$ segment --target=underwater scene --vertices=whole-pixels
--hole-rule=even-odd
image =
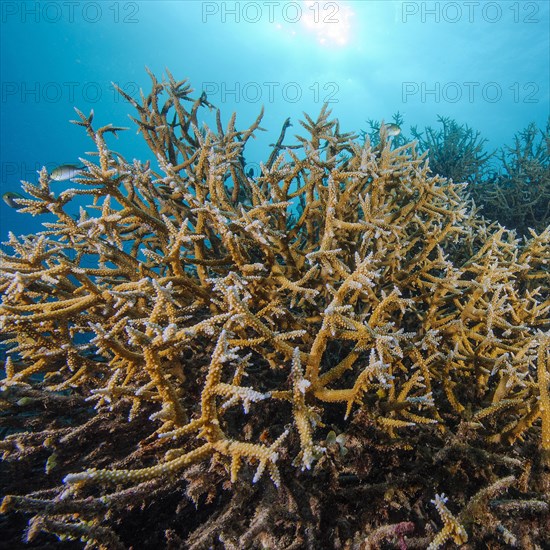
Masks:
[[[0,1],[0,183],[0,549],[189,549],[193,550],[550,549],[550,3],[545,0],[411,1],[376,0],[216,1],[173,0],[29,1]]]

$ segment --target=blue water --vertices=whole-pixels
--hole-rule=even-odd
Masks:
[[[110,83],[114,81],[137,99],[140,86],[147,93],[150,87],[145,65],[161,79],[167,67],[177,79],[187,78],[197,92],[206,91],[210,102],[221,108],[224,122],[237,110],[239,127],[249,126],[264,105],[265,115],[262,125],[266,130],[247,151],[250,164],[267,159],[268,145],[277,139],[283,121],[290,116],[297,134],[302,111],[315,116],[327,100],[344,131],[367,129],[366,119],[389,120],[397,110],[405,116],[404,134],[411,126],[437,126],[437,115],[449,116],[480,131],[490,150],[512,142],[513,135],[533,121],[543,128],[549,115],[549,1],[394,2],[390,1],[290,2],[107,1],[95,2],[23,2],[4,0],[1,4],[1,53],[0,184],[2,192],[20,190],[20,180],[37,181],[36,171],[44,165],[50,169],[64,162],[74,162],[95,148],[83,130],[68,122],[76,117],[74,106],[88,114],[93,108],[97,125],[111,123],[132,128],[108,143],[127,158],[147,159],[151,156],[128,116],[134,109],[115,93]],[[36,232],[46,217],[33,218],[15,211],[0,202],[0,240],[4,241],[9,230],[17,234]],[[72,184],[62,181],[60,189]]]

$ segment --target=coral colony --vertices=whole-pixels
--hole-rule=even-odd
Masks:
[[[42,170],[38,184],[22,183],[28,197],[16,200],[20,212],[55,216],[38,235],[10,236],[2,254],[0,321],[7,352],[1,397],[4,472],[3,529],[17,540],[22,537],[50,546],[72,538],[88,548],[452,548],[544,547],[549,538],[550,370],[550,226],[523,236],[482,218],[464,185],[433,174],[415,142],[397,146],[383,124],[377,146],[342,131],[325,106],[315,120],[306,115],[294,138],[288,138],[289,120],[256,177],[246,170],[245,147],[260,129],[260,117],[246,130],[237,130],[235,115],[224,125],[218,110],[214,129],[200,123],[199,115],[212,104],[169,74],[165,82],[152,78],[152,92],[137,101],[118,90],[137,110],[136,124],[159,165],[126,160],[107,145],[122,128],[94,125],[93,116],[80,113],[77,122],[96,145],[66,188]]]

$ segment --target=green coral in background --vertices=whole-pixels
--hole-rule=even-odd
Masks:
[[[418,150],[427,155],[431,173],[450,179],[456,183],[466,182],[470,192],[481,212],[488,220],[497,222],[509,229],[513,229],[521,236],[529,234],[529,229],[543,231],[550,222],[550,118],[545,128],[539,128],[532,122],[522,131],[515,134],[513,145],[506,145],[493,152],[485,151],[486,139],[482,138],[480,133],[465,124],[460,124],[452,118],[439,116],[440,130],[429,126],[420,131],[415,125],[411,129],[411,135],[417,142]],[[361,132],[362,137],[375,146],[379,141],[380,123],[368,119],[370,130]],[[393,146],[397,147],[409,142],[409,138],[402,132],[393,139]],[[399,112],[393,115],[393,122],[402,128],[405,119]]]
[[[414,125],[411,129],[411,135],[417,140],[420,151],[427,152],[432,173],[451,179],[455,182],[481,182],[487,173],[488,163],[493,154],[485,152],[484,146],[487,140],[480,137],[480,133],[465,124],[460,124],[455,120],[448,117],[439,116],[438,120],[443,128],[437,130],[427,126],[423,132],[418,130]]]
[[[516,134],[513,146],[506,146],[500,150],[499,158],[501,163],[501,168],[497,174],[470,187],[472,195],[485,216],[517,231],[521,235],[529,235],[529,228],[540,231],[550,224],[550,118],[545,129],[538,129],[535,123],[531,123],[522,131]]]

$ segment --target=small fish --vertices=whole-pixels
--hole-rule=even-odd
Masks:
[[[72,179],[80,174],[80,172],[86,167],[72,164],[64,164],[57,167],[51,172],[50,177],[52,180],[59,181],[64,181]]]
[[[7,192],[2,195],[3,200],[6,204],[12,208],[17,209],[22,207],[22,205],[18,204],[18,200],[20,199],[24,199],[26,198],[22,195],[18,193],[14,192]]]
[[[327,435],[325,442],[327,446],[332,446],[330,445],[338,444],[341,456],[345,456],[349,451],[345,446],[346,440],[346,436],[343,434],[336,435],[336,434],[332,429]]]
[[[389,137],[397,136],[401,133],[401,129],[398,125],[393,123],[388,123],[390,124],[384,124],[383,127],[384,125],[386,131],[386,135]]]
[[[35,404],[36,403],[40,401],[41,400],[37,398],[27,397],[29,396],[21,398],[17,402],[16,400],[16,405],[20,407],[24,407]]]

